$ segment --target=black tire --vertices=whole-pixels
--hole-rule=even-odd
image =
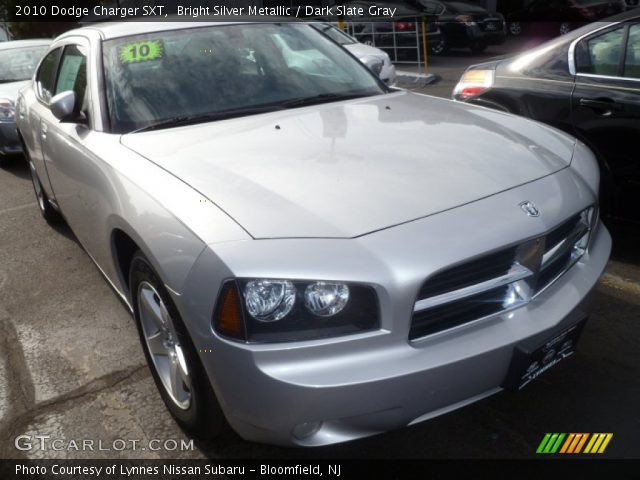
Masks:
[[[571,25],[567,22],[562,22],[559,27],[559,31],[558,31],[560,36],[568,34],[571,30]]]
[[[30,171],[32,183],[38,207],[43,217],[49,225],[61,224],[63,220],[61,215],[51,204],[38,176],[35,166],[28,155],[26,157]]]
[[[185,432],[194,437],[204,439],[213,439],[228,429],[225,417],[208,379],[196,350],[177,309],[159,277],[143,254],[137,250],[132,259],[129,276],[131,296],[134,309],[135,318],[143,350],[157,387],[165,404],[177,422]],[[138,292],[141,285],[152,285],[171,318],[188,369],[190,401],[187,408],[181,408],[172,397],[161,379],[151,354],[143,329],[138,298]]]
[[[429,53],[436,56],[441,55],[446,53],[448,49],[448,47],[445,41],[441,40],[437,43],[429,47]]]
[[[518,36],[522,34],[523,28],[522,23],[520,22],[509,22],[508,27],[509,33],[513,36]]]

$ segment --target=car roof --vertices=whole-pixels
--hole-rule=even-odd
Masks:
[[[81,34],[88,31],[97,32],[103,40],[113,39],[127,36],[158,32],[210,26],[217,26],[235,24],[258,23],[276,23],[284,21],[290,22],[292,19],[280,19],[275,17],[267,22],[262,17],[234,17],[234,21],[227,21],[221,20],[225,17],[217,17],[215,22],[184,21],[184,17],[178,17],[174,15],[167,18],[170,20],[159,22],[129,20],[131,21],[119,21],[91,24],[81,28],[72,30],[61,35],[59,38]],[[172,17],[183,19],[180,21],[171,21]],[[238,22],[238,18],[243,20]]]
[[[633,20],[640,19],[640,8],[636,9],[630,9],[616,15],[599,20],[601,22],[613,22],[628,21]]]
[[[563,45],[571,42],[578,38],[600,29],[617,23],[634,21],[640,19],[640,7],[637,11],[631,10],[626,11],[619,14],[592,22],[585,25],[564,35],[555,38],[542,45],[549,45],[554,42],[558,45]]]
[[[50,39],[29,39],[25,40],[19,40],[3,42],[0,43],[0,50],[7,50],[17,48],[29,47],[44,46],[48,46],[53,41]]]

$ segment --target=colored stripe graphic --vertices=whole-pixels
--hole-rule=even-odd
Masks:
[[[589,435],[588,433],[580,434],[583,436],[582,437],[579,442],[574,451],[575,454],[581,453],[581,451]]]
[[[543,438],[538,447],[535,453],[542,454],[553,454],[557,453],[564,454],[578,454],[582,453],[589,454],[602,454],[607,447],[613,436],[613,433],[595,433],[591,434],[587,433],[546,433]]]
[[[593,434],[590,439],[585,449],[584,453],[591,453],[591,450],[597,438],[598,434]]]
[[[556,453],[561,444],[561,443],[564,438],[566,434],[564,433],[560,433],[553,447],[551,448],[550,453]]]
[[[559,453],[563,454],[566,453],[567,450],[573,441],[575,437],[575,433],[570,433],[561,449]]]
[[[565,433],[547,433],[537,448],[536,453],[553,454],[557,452],[563,440],[566,435]]]
[[[572,443],[569,447],[567,451],[568,454],[574,453],[575,450],[579,442],[582,440],[583,434],[575,434],[574,439]]]
[[[551,434],[549,433],[547,433],[539,445],[536,451],[537,454],[543,453],[543,450],[548,441],[551,436]]]

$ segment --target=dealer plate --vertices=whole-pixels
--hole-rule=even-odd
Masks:
[[[530,350],[525,347],[519,346],[515,348],[509,370],[502,387],[508,390],[520,390],[533,381],[546,371],[572,355],[575,351],[576,345],[587,319],[585,318],[579,322],[555,335],[536,348]]]

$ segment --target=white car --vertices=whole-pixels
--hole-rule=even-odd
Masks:
[[[355,39],[330,23],[317,23],[312,25],[337,43],[343,46],[351,53],[367,65],[371,65],[370,59],[376,59],[382,61],[381,67],[374,66],[374,70],[385,83],[392,84],[395,80],[396,74],[395,67],[391,62],[389,55],[381,49],[360,43]]]

